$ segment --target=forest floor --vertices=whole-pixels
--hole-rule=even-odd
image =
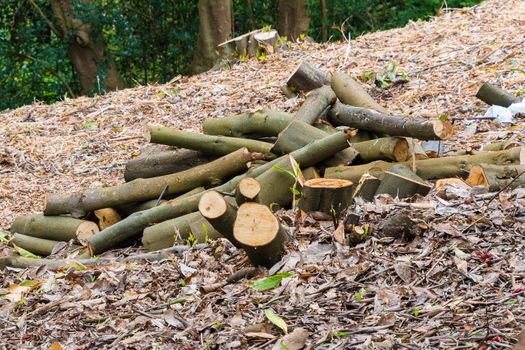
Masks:
[[[220,240],[200,249],[191,249],[165,260],[116,262],[85,269],[75,266],[58,272],[43,268],[0,270],[0,349],[90,349],[94,348],[213,349],[278,348],[284,331],[268,322],[264,312],[270,308],[284,320],[290,333],[298,339],[305,338],[308,349],[436,349],[505,349],[515,344],[525,320],[525,188],[493,194],[457,193],[444,199],[434,193],[410,202],[382,197],[371,203],[353,206],[373,229],[365,242],[353,247],[335,244],[331,222],[300,221],[292,210],[279,213],[292,238],[283,261],[270,272],[290,272],[278,288],[258,292],[246,279],[206,293],[201,287],[226,280],[229,275],[248,265],[243,252]],[[238,114],[266,107],[294,112],[304,98],[286,99],[279,89],[296,65],[307,58],[329,72],[342,70],[358,78],[368,71],[383,73],[392,62],[408,75],[409,83],[384,90],[369,86],[370,93],[391,111],[434,118],[444,114],[454,121],[456,136],[446,143],[446,150],[477,149],[484,143],[502,139],[525,139],[523,120],[510,128],[492,121],[467,119],[484,113],[487,107],[473,96],[481,84],[488,80],[510,91],[523,90],[525,83],[525,2],[517,0],[489,0],[473,8],[447,12],[427,22],[410,23],[404,28],[368,34],[348,43],[327,44],[295,43],[291,49],[268,56],[265,62],[254,60],[197,76],[176,78],[169,84],[138,87],[91,98],[70,99],[51,105],[36,104],[0,113],[0,229],[7,229],[16,216],[42,211],[46,191],[68,191],[123,182],[122,171],[127,160],[138,155],[146,143],[142,136],[145,124],[157,124],[199,131],[204,118]],[[378,225],[387,212],[405,210],[417,221],[421,232],[417,237],[403,240],[382,237]],[[140,252],[140,246],[108,252],[102,256],[122,256]],[[8,253],[8,246],[0,243],[0,256]]]

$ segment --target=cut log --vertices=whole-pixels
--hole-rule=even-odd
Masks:
[[[252,154],[243,148],[207,164],[174,174],[146,179],[138,179],[121,185],[103,188],[93,188],[71,194],[59,194],[49,193],[46,197],[46,205],[44,211],[45,215],[55,215],[69,212],[75,216],[81,216],[90,211],[102,208],[111,207],[158,198],[163,191],[167,195],[178,194],[200,186],[213,185],[219,184],[223,179],[247,169],[247,162],[256,159],[256,154]]]
[[[305,180],[305,181],[313,179],[316,179],[321,177],[316,167],[312,166],[301,170],[303,176]]]
[[[203,217],[207,219],[214,228],[217,231],[225,238],[229,240],[234,245],[239,248],[242,247],[234,237],[233,232],[234,223],[237,215],[237,209],[232,205],[226,201],[222,195],[215,191],[208,191],[201,196],[199,203],[199,211]],[[246,178],[242,180],[248,179]]]
[[[364,173],[361,177],[357,185],[353,194],[353,198],[361,198],[365,201],[372,201],[379,186],[381,182],[381,180],[374,176],[368,173]]]
[[[57,216],[45,216],[41,214],[30,214],[25,216],[19,217],[14,221],[10,229],[12,233],[19,233],[24,235],[56,241],[67,241],[74,240],[82,243],[92,236],[98,233],[99,229],[96,223],[90,221],[75,219],[76,218]]]
[[[263,52],[268,54],[272,54],[280,49],[281,45],[281,40],[279,35],[276,30],[271,30],[267,31],[261,31],[253,34],[253,39],[257,44],[259,52]]]
[[[286,206],[290,204],[295,205],[294,199],[298,199],[304,179],[301,178],[299,165],[291,155],[288,155],[281,161],[276,164],[270,169],[266,171],[262,174],[256,177],[256,181],[260,184],[261,189],[258,194],[258,203],[268,205],[272,205],[276,204],[282,207]]]
[[[466,183],[472,186],[477,186],[481,185],[488,188],[490,192],[498,191],[507,186],[512,189],[523,186],[525,185],[525,176],[522,174],[525,173],[525,165],[505,165],[479,164],[481,165],[476,165],[471,168],[468,178],[466,179]]]
[[[236,240],[242,244],[251,262],[255,266],[264,266],[269,268],[279,261],[283,254],[284,245],[288,239],[287,234],[280,224],[278,220],[269,209],[266,205],[255,203],[245,203],[239,207],[233,229],[233,233]]]
[[[303,186],[303,191],[299,203],[299,208],[306,212],[320,212],[338,217],[351,204],[353,183],[351,181],[339,179],[320,178],[306,181]]]
[[[407,166],[398,164],[393,166],[387,172],[386,170],[384,176],[375,194],[390,194],[392,197],[405,198],[411,197],[417,194],[425,196],[429,193],[432,188],[432,184],[426,182],[409,169]]]
[[[329,121],[333,124],[337,126],[343,125],[359,129],[371,131],[376,133],[387,134],[394,136],[403,136],[416,138],[422,140],[435,140],[440,139],[445,140],[450,138],[453,134],[453,128],[449,121],[436,120],[432,121],[420,118],[380,113],[375,110],[345,105],[337,101],[330,110],[329,115]]]
[[[59,244],[66,244],[62,241],[59,241],[40,238],[30,236],[17,233],[15,233],[12,240],[10,242],[18,247],[22,248],[32,253],[37,255],[44,256],[51,255],[54,251],[55,247]],[[81,247],[79,246],[71,246],[71,248],[78,249]]]
[[[238,185],[235,191],[235,195],[236,203],[240,205],[246,202],[257,202],[258,196],[261,190],[261,186],[257,180],[250,177],[246,177],[241,180]]]
[[[369,162],[377,160],[382,160],[402,162],[408,160],[410,156],[409,149],[409,145],[407,140],[403,138],[393,137],[385,137],[381,138],[352,144],[355,149],[358,153],[358,159],[362,162]]]
[[[307,61],[303,61],[292,73],[287,80],[287,84],[292,90],[297,91],[302,91],[307,92],[320,87],[324,85],[330,85],[330,77],[323,71],[314,64]]]
[[[279,155],[286,154],[298,149],[306,145],[312,141],[321,139],[327,136],[327,133],[312,126],[300,120],[293,120],[280,134],[272,149],[272,152]],[[349,145],[349,147],[344,150],[339,152],[324,163],[328,166],[345,165],[349,164],[354,160],[357,155],[357,153],[353,147]]]
[[[411,159],[419,160],[428,159],[429,157],[419,142],[412,138],[406,138],[409,147],[408,151],[409,157],[408,159],[413,160]]]
[[[365,90],[360,84],[347,74],[340,72],[335,72],[332,77],[331,86],[337,97],[343,104],[371,109],[381,113],[388,114],[387,110],[376,102]]]
[[[483,163],[503,165],[511,163],[523,163],[521,156],[522,148],[513,148],[505,151],[489,152],[480,152],[479,154],[471,155],[428,159],[415,161],[416,167],[416,174],[426,180],[433,180],[443,178],[456,177],[465,178],[473,165],[478,165]],[[376,161],[368,164],[353,166],[343,166],[327,168],[324,175],[325,177],[346,179],[356,183],[363,174],[374,168],[378,168],[385,171],[395,164],[382,161]],[[412,161],[401,163],[408,167],[412,167]]]
[[[204,217],[198,211],[156,224],[145,229],[142,239],[142,243],[145,249],[149,251],[155,251],[172,246],[176,243],[186,244],[191,234],[193,238],[192,243],[206,243],[210,239],[216,239],[222,237]]]
[[[121,220],[121,216],[119,214],[115,209],[111,208],[102,208],[104,209],[99,209],[94,211],[94,215],[96,216],[99,221],[98,225],[100,229],[101,230],[102,230],[120,221]]]
[[[477,98],[490,105],[496,105],[506,107],[508,107],[514,103],[519,102],[519,99],[515,96],[500,88],[487,82],[481,86],[476,95]]]
[[[294,118],[293,114],[266,109],[252,113],[226,117],[220,118],[210,118],[205,120],[203,126],[203,133],[210,135],[221,135],[235,137],[256,138],[277,136]]]
[[[225,155],[242,148],[246,148],[251,152],[256,152],[266,154],[271,154],[270,150],[274,146],[270,143],[256,140],[239,138],[222,136],[214,136],[190,132],[183,131],[173,128],[149,126],[145,137],[147,141],[153,143],[169,145],[198,151],[208,155]]]
[[[218,158],[214,156],[208,156],[196,151],[180,149],[168,149],[159,147],[159,145],[149,145],[155,147],[148,147],[144,154],[137,158],[127,162],[124,173],[124,180],[128,182],[138,178],[148,178],[171,174],[190,169],[194,167],[207,163]]]
[[[505,150],[516,147],[524,147],[525,145],[521,142],[513,140],[504,140],[502,141],[494,142],[487,144],[482,147],[482,151],[496,151]]]
[[[164,205],[168,203],[168,200],[161,199],[160,202],[158,199],[154,199],[148,201],[123,205],[116,208],[117,212],[122,216],[120,217],[126,217],[136,212],[145,210],[150,209],[159,205]],[[199,189],[203,189],[201,186]]]
[[[229,40],[222,43],[217,46],[218,50],[221,52],[235,53],[235,56],[238,57],[244,56],[245,57],[253,57],[257,51],[257,44],[253,38],[253,35],[262,31],[262,29],[258,29],[241,35]]]
[[[114,225],[100,232],[89,240],[91,250],[89,254],[99,254],[109,249],[120,242],[125,240],[141,232],[150,225],[181,216],[196,211],[198,207],[198,202],[203,193],[199,193],[189,197],[170,201],[168,205],[158,206],[150,209],[135,213]],[[300,161],[303,166],[308,167],[326,159],[336,152],[348,147],[348,135],[342,132],[338,132],[323,139],[315,141],[298,150],[290,153],[296,160]],[[246,175],[240,175],[220,186],[213,188],[219,192],[233,192],[239,182]],[[272,168],[273,164],[274,165],[286,158],[282,157],[271,162],[265,164],[253,170],[252,176],[257,176]]]
[[[300,120],[308,124],[313,125],[323,113],[325,111],[335,102],[337,97],[332,89],[328,86],[323,86],[311,91],[306,98],[301,107],[296,114],[296,119]]]

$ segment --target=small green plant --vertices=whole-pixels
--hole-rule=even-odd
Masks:
[[[186,285],[186,281],[182,278],[179,278],[179,283],[181,287],[184,287]]]
[[[340,337],[346,337],[350,335],[346,332],[342,331],[335,331],[335,336]]]
[[[420,313],[420,308],[418,307],[414,307],[413,311],[413,315],[416,317],[419,317]]]
[[[213,329],[218,330],[222,323],[222,320],[218,320],[213,324],[212,328],[215,328]]]
[[[186,244],[189,246],[187,247],[192,247],[196,245],[198,240],[197,239],[193,232],[190,232],[187,239],[186,240]]]
[[[367,292],[365,288],[360,288],[358,292],[356,292],[355,297],[358,302],[359,302],[363,299],[364,295],[366,295]]]
[[[299,164],[294,161],[290,159],[292,164],[294,164],[291,170],[282,167],[275,164],[272,168],[274,170],[285,173],[289,175],[294,179],[294,183],[290,188],[293,196],[292,201],[292,208],[295,209],[297,200],[297,196],[301,196],[302,192],[297,187],[302,186],[301,179],[303,178],[301,170]]]
[[[267,60],[267,56],[266,52],[258,51],[257,51],[255,56],[257,60],[262,61],[260,62],[265,62]]]

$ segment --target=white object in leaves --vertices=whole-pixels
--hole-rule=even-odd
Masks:
[[[514,116],[518,114],[525,114],[525,102],[519,102],[513,104],[508,107],[508,109],[511,113],[513,117]]]
[[[484,116],[484,117],[494,119],[500,122],[501,123],[510,123],[515,124],[515,121],[511,112],[509,109],[501,106],[494,105],[490,107],[489,107]]]

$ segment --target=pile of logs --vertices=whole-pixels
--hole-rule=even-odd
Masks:
[[[433,180],[449,178],[467,179],[469,185],[481,185],[496,191],[522,172],[520,143],[506,142],[490,145],[490,150],[439,158],[439,144],[454,135],[450,121],[440,119],[432,120],[389,113],[370,96],[360,84],[340,71],[330,76],[311,63],[303,62],[290,76],[284,90],[288,93],[307,93],[305,101],[295,115],[273,110],[205,120],[202,134],[149,125],[145,137],[150,143],[174,146],[159,152],[152,151],[128,162],[124,175],[125,183],[116,186],[87,189],[76,193],[50,193],[46,196],[44,213],[25,216],[16,219],[12,226],[13,244],[40,255],[50,255],[61,242],[71,242],[70,248],[79,250],[79,258],[100,254],[112,248],[128,245],[140,238],[144,247],[151,252],[170,247],[177,243],[205,242],[209,239],[226,238],[236,247],[245,251],[252,264],[270,267],[281,259],[288,234],[274,214],[276,208],[297,207],[307,213],[321,213],[341,220],[354,199],[372,200],[377,194],[388,194],[394,197],[405,198],[417,195],[426,196],[433,187]]]

